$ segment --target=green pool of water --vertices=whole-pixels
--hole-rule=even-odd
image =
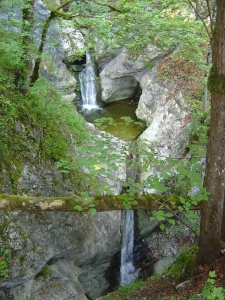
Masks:
[[[137,103],[127,102],[115,102],[117,103],[108,104],[100,107],[100,109],[86,110],[78,110],[83,116],[87,122],[94,124],[96,119],[103,118],[111,118],[114,122],[108,122],[106,121],[102,123],[105,131],[110,133],[124,140],[134,140],[142,133],[144,129],[140,122],[137,124],[138,120],[136,116],[135,111],[137,107]],[[127,122],[122,118],[127,117],[132,119],[133,122]]]

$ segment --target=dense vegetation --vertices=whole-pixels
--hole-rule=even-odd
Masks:
[[[0,53],[1,57],[0,64],[0,90],[1,94],[0,99],[0,167],[11,170],[12,179],[17,180],[13,177],[19,176],[21,169],[21,163],[23,159],[33,160],[32,163],[37,166],[48,161],[53,163],[67,156],[74,145],[80,145],[88,136],[87,130],[81,116],[77,114],[73,104],[65,101],[60,93],[52,85],[42,78],[37,81],[35,85],[26,92],[22,91],[16,84],[15,78],[17,70],[24,66],[21,60],[22,51],[20,35],[13,31],[6,31],[2,23],[0,29],[2,38],[0,42]],[[15,188],[14,193],[18,193]]]

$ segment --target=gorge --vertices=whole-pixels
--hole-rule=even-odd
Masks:
[[[5,300],[12,298],[16,300],[38,299],[47,300],[94,300],[102,295],[130,282],[137,277],[146,278],[154,273],[160,273],[178,256],[184,240],[193,240],[193,233],[183,228],[181,222],[174,220],[175,226],[182,228],[182,234],[170,231],[170,222],[166,219],[166,232],[160,229],[161,221],[150,219],[152,211],[136,210],[133,197],[123,202],[128,211],[110,209],[110,201],[103,203],[109,211],[86,214],[76,196],[85,200],[83,205],[95,210],[94,196],[113,194],[113,197],[132,194],[132,184],[139,184],[138,188],[148,193],[152,187],[145,180],[160,171],[147,162],[143,168],[135,162],[141,163],[146,160],[143,151],[153,157],[183,157],[187,152],[191,119],[191,112],[183,94],[183,89],[178,78],[165,78],[162,69],[167,66],[170,52],[163,51],[155,45],[149,43],[135,59],[123,46],[108,55],[106,48],[94,55],[93,48],[86,51],[84,44],[84,34],[77,30],[70,19],[53,19],[47,31],[47,36],[40,68],[40,79],[27,96],[24,91],[19,94],[17,88],[6,85],[2,88],[4,101],[0,105],[1,118],[9,111],[13,114],[1,123],[3,135],[0,144],[0,261],[5,261],[5,253],[11,253],[5,266],[5,275],[0,276],[0,299]],[[79,87],[78,76],[86,78],[80,89],[84,102],[81,109],[88,110],[99,108],[97,100],[99,96],[107,108],[118,105],[113,114],[122,117],[126,116],[126,109],[131,108],[130,114],[135,121],[140,120],[145,124],[145,129],[135,127],[130,130],[135,136],[133,144],[103,132],[80,117],[76,91]],[[45,1],[35,0],[35,35],[36,42],[40,41],[42,33],[40,27],[51,14]],[[72,212],[66,210],[62,203],[68,195],[74,208]],[[0,11],[0,21],[8,21],[11,11]],[[22,10],[15,12],[15,21],[21,21]],[[20,96],[8,99],[8,91]],[[68,105],[70,113],[65,114],[63,103]],[[78,56],[77,51],[86,56],[86,61]],[[172,183],[172,178],[167,178],[164,185]],[[61,109],[54,116],[57,104]],[[126,125],[122,124],[118,131],[123,131]],[[137,155],[133,149],[144,150]],[[106,154],[104,159],[100,160],[102,153]],[[100,117],[104,108],[100,107]],[[55,128],[63,129],[55,133]],[[14,200],[8,195],[16,195]],[[71,128],[77,129],[75,135]],[[94,60],[90,62],[90,53]],[[98,78],[98,87],[94,80]],[[10,131],[10,140],[6,137]],[[72,122],[75,115],[77,122]],[[96,193],[96,186],[101,188]],[[126,99],[128,104],[122,103]]]

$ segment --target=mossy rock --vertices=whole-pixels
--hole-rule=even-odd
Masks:
[[[185,281],[194,277],[195,274],[197,269],[196,268],[196,255],[194,255],[190,257],[185,261],[181,272],[180,281]]]
[[[164,274],[180,280],[180,281],[184,281],[189,279],[193,277],[195,275],[196,271],[196,266],[197,248],[198,250],[197,244],[195,244],[187,250],[180,255],[172,265]]]

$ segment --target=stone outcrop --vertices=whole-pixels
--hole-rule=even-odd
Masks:
[[[137,117],[146,123],[147,128],[139,138],[139,142],[146,141],[149,151],[153,150],[153,154],[161,156],[180,156],[185,153],[185,149],[188,139],[186,132],[190,123],[191,115],[186,106],[181,91],[177,86],[175,82],[167,80],[165,81],[160,80],[157,71],[157,65],[163,58],[166,54],[153,45],[149,45],[148,47],[139,58],[135,60],[130,57],[126,50],[124,50],[112,60],[105,65],[100,74],[102,93],[102,100],[106,102],[111,102],[116,100],[120,100],[135,96],[138,91],[142,91],[136,112]]]
[[[145,121],[148,127],[141,135],[139,138],[139,142],[145,141],[147,144],[149,149],[153,149],[153,154],[160,156],[158,157],[179,156],[184,155],[186,145],[188,140],[187,129],[189,127],[191,120],[191,114],[186,107],[184,101],[181,91],[176,88],[176,84],[173,82],[161,82],[157,76],[157,68],[153,68],[151,73],[145,72],[141,78],[142,92],[136,112],[138,118]]]
[[[25,300],[30,298],[48,300],[52,299],[56,300],[71,299],[81,300],[90,299],[95,299],[108,289],[110,283],[105,279],[105,273],[109,268],[114,255],[120,251],[121,243],[121,235],[120,231],[121,217],[121,211],[104,212],[86,216],[71,213],[46,211],[42,212],[29,211],[5,212],[0,210],[0,248],[10,249],[12,256],[9,266],[9,277],[0,281],[0,299],[7,299],[11,295],[16,299]]]
[[[102,100],[106,102],[117,101],[140,95],[140,97],[136,111],[136,116],[145,123],[147,128],[138,138],[137,143],[139,149],[145,149],[144,153],[139,156],[140,161],[144,161],[145,156],[149,154],[163,160],[167,157],[182,157],[186,154],[189,138],[188,131],[191,121],[191,113],[185,103],[181,88],[175,80],[171,79],[161,79],[158,69],[158,65],[163,63],[163,59],[166,54],[153,45],[149,45],[138,59],[134,60],[129,56],[128,52],[124,50],[102,68],[100,74],[102,94]],[[157,165],[149,165],[145,167],[145,171],[140,169],[139,178],[143,184],[147,178],[161,173]],[[146,186],[146,192],[154,193],[156,191]]]
[[[148,58],[152,62],[154,62],[164,55],[156,46],[152,45],[145,50],[144,55],[140,57],[135,61],[130,57],[126,49],[122,49],[120,53],[112,60],[105,65],[100,73],[101,84],[102,94],[102,100],[106,102],[112,102],[117,100],[126,99],[135,96],[138,92],[140,80],[138,74],[147,69],[144,63],[144,58]],[[101,58],[100,61],[102,63]]]
[[[140,278],[146,278],[154,274],[162,274],[175,260],[182,252],[182,248],[186,250],[187,245],[191,245],[196,242],[196,238],[193,232],[187,227],[177,219],[175,219],[175,225],[171,226],[166,220],[164,223],[166,227],[163,231],[159,228],[161,222],[156,220],[150,220],[151,212],[140,210],[136,211],[135,240],[134,257],[137,265],[140,268],[139,275]],[[198,217],[195,221],[197,225],[199,221]],[[179,215],[180,218],[184,219],[184,216]]]
[[[123,222],[120,211],[103,212],[89,215],[76,214],[72,212],[54,211],[49,206],[48,210],[36,210],[28,209],[21,211],[0,210],[0,251],[3,249],[11,251],[11,258],[7,264],[8,277],[4,278],[0,272],[0,296],[1,300],[7,300],[11,297],[16,300],[36,299],[49,300],[64,300],[69,299],[80,300],[95,299],[105,292],[118,288],[119,280],[121,241],[121,229]],[[149,221],[149,215],[146,211],[138,210],[135,214],[135,234],[134,261],[140,277],[146,277],[151,275],[155,272],[161,272],[166,267],[165,263],[171,263],[179,254],[179,250],[185,239],[191,242],[193,237],[188,230],[184,229],[179,233],[177,229],[182,226],[178,221],[176,229],[163,231],[159,230],[160,221]]]
[[[5,168],[0,170],[0,192],[2,193],[26,195],[28,193],[37,196],[58,196],[56,195],[67,196],[73,194],[77,187],[74,179],[67,176],[57,171],[54,167],[50,162],[46,164],[46,162],[39,165],[30,161],[26,158],[21,164],[19,168],[17,169],[16,165],[12,165],[12,169],[7,169]],[[16,175],[16,178],[12,178]]]
[[[65,100],[71,101],[76,98],[75,87],[77,82],[74,76],[74,73],[69,69],[69,65],[74,63],[75,58],[76,60],[77,51],[82,51],[83,47],[83,38],[81,34],[77,30],[73,28],[72,21],[66,20],[53,20],[51,23],[47,33],[46,43],[44,47],[43,59],[41,65],[40,73],[58,89],[62,94]],[[41,0],[36,0],[35,3],[36,18],[36,22],[43,23],[46,19],[49,14],[47,7]],[[37,41],[40,39],[40,28],[37,28],[35,32]]]

